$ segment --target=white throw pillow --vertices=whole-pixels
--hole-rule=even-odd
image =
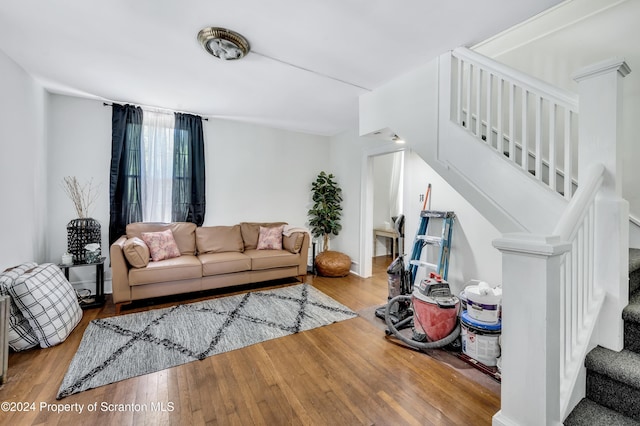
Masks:
[[[19,277],[13,286],[9,290],[14,299],[16,304],[29,322],[42,348],[53,346],[64,341],[80,321],[82,317],[82,311],[78,303],[76,293],[60,269],[55,265],[50,263],[41,265]]]
[[[15,351],[22,351],[37,346],[39,342],[32,328],[29,323],[15,303],[8,290],[15,284],[16,280],[28,270],[38,266],[33,262],[30,263],[24,263],[20,265],[6,270],[0,274],[0,295],[5,295],[10,296],[10,313],[8,331],[8,345]]]

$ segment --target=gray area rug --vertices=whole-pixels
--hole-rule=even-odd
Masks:
[[[57,400],[76,393],[129,378],[154,372],[246,346],[356,317],[356,313],[306,283],[273,290],[260,291],[160,309],[91,321],[85,332],[77,352],[72,360],[58,392]]]

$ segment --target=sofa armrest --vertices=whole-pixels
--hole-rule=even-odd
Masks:
[[[112,272],[112,294],[114,303],[131,302],[131,292],[128,278],[129,266],[124,256],[123,248],[127,239],[126,236],[122,236],[110,246],[110,256]]]
[[[300,256],[298,268],[298,275],[307,275],[308,266],[307,264],[309,255],[310,237],[309,233],[305,232],[303,233],[304,237],[303,242],[299,254]]]

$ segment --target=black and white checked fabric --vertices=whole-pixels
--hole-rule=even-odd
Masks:
[[[0,273],[0,295],[5,295],[10,296],[10,312],[8,332],[8,345],[15,351],[22,351],[37,346],[39,342],[34,332],[29,323],[15,303],[9,291],[19,277],[28,270],[38,266],[33,262],[28,263],[24,263]]]
[[[78,303],[75,291],[65,277],[59,267],[50,263],[41,265],[19,277],[9,291],[15,302],[31,326],[42,348],[53,346],[65,340],[82,318],[82,311]]]

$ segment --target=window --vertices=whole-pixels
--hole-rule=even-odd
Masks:
[[[192,222],[199,226],[203,224],[206,207],[206,191],[204,138],[201,117],[192,114],[178,113],[170,114],[147,111],[132,105],[114,104],[112,118],[112,146],[110,174],[110,209],[109,240],[110,244],[125,233],[127,224],[140,221],[167,222]]]
[[[174,132],[175,120],[173,114],[160,113],[144,110],[141,144],[141,200],[143,222],[172,222],[173,159],[174,155]]]

